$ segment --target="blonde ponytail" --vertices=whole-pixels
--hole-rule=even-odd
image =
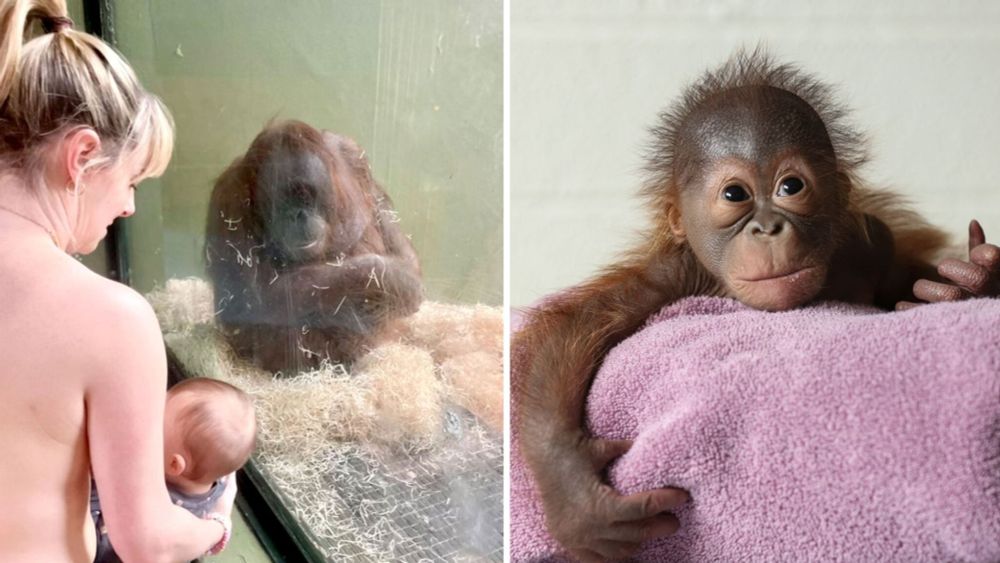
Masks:
[[[64,0],[30,0],[26,1],[4,1],[0,6],[0,106],[6,100],[12,86],[23,44],[25,30],[34,18],[40,20],[48,18],[67,17],[67,9]]]
[[[5,165],[25,170],[31,167],[38,147],[59,132],[83,125],[94,129],[102,140],[103,158],[92,164],[98,165],[119,159],[123,153],[138,150],[146,151],[142,177],[161,175],[171,155],[173,144],[173,122],[162,102],[143,88],[128,63],[115,50],[98,38],[71,28],[64,0],[0,0],[0,158]],[[24,39],[36,29],[31,26],[36,21],[50,31]]]

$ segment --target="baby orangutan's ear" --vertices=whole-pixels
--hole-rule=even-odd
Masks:
[[[167,474],[173,477],[177,477],[183,474],[186,468],[186,460],[184,456],[178,453],[172,454],[167,465]]]
[[[686,237],[686,232],[681,222],[681,214],[676,201],[672,201],[666,211],[666,223],[669,227],[676,241],[684,241]]]

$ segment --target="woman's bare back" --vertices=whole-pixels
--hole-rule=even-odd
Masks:
[[[60,250],[41,233],[0,211],[0,239],[6,242],[0,253],[0,367],[0,447],[3,451],[0,470],[0,538],[0,560],[92,561],[95,535],[89,511],[90,467],[86,423],[84,360],[89,340],[101,332],[100,316],[92,316],[95,306],[107,298],[104,294],[118,289],[114,283],[97,276]]]

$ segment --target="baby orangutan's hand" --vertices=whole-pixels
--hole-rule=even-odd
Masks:
[[[666,512],[677,508],[689,499],[688,493],[680,489],[664,488],[622,496],[600,479],[600,473],[610,461],[626,452],[632,444],[626,440],[606,440],[586,437],[581,439],[572,452],[552,452],[551,460],[553,464],[545,472],[550,479],[539,483],[542,496],[547,526],[552,536],[576,558],[586,563],[631,557],[641,547],[642,542],[673,534],[678,528],[679,524],[675,516]]]
[[[969,226],[969,262],[949,258],[944,260],[938,265],[937,270],[942,279],[952,283],[921,279],[914,284],[913,293],[916,298],[931,303],[947,301],[955,301],[972,297],[993,297],[1000,296],[1000,247],[986,243],[984,231],[978,221],[972,220]],[[896,306],[896,310],[905,310],[919,305],[918,303],[900,302]]]

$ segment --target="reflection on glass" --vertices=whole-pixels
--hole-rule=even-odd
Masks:
[[[502,560],[502,263],[501,186],[502,106],[501,3],[464,0],[354,2],[334,1],[292,9],[280,3],[188,0],[168,3],[117,3],[115,17],[120,47],[152,89],[162,94],[177,120],[178,142],[172,165],[157,187],[145,184],[137,193],[139,212],[127,224],[133,285],[147,293],[158,314],[167,344],[188,374],[226,379],[255,397],[260,439],[253,461],[314,547],[328,560],[415,561]]]

